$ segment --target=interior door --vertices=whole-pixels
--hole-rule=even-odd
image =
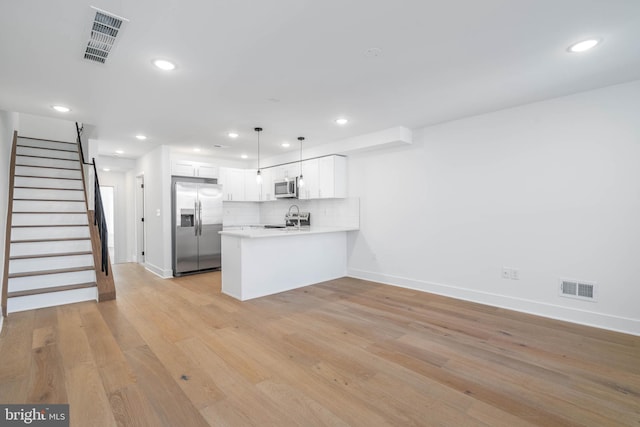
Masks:
[[[143,264],[145,261],[145,230],[144,215],[145,217],[144,208],[144,175],[137,176],[137,186],[136,209],[137,225],[136,223],[137,245],[137,251],[136,256],[137,262]]]
[[[221,268],[221,238],[218,232],[222,230],[222,224],[223,210],[222,201],[223,199],[222,186],[213,184],[198,184],[198,206],[200,223],[199,228],[199,269]]]
[[[176,222],[174,247],[175,264],[176,274],[198,270],[198,229],[196,226],[198,222],[197,197],[198,184],[187,182],[176,182],[174,190],[175,192],[175,214]]]

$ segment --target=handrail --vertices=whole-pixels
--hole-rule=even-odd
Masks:
[[[4,252],[4,268],[2,280],[1,306],[2,310],[2,316],[7,317],[8,282],[8,278],[10,254],[10,240],[12,222],[12,218],[14,198],[15,174],[16,154],[17,146],[18,132],[14,130],[11,152],[10,169],[7,216],[6,221],[5,245]]]
[[[93,166],[94,176],[94,225],[98,227],[98,231],[101,247],[101,269],[108,277],[109,273],[108,240],[108,234],[105,214],[101,197],[100,188],[95,159],[93,157],[91,163],[86,162],[82,145],[82,138],[81,140],[82,129],[76,121],[77,141],[83,165]]]
[[[92,163],[88,163],[85,158],[84,153],[82,146],[82,144],[81,135],[83,130],[84,129],[79,126],[78,122],[76,122],[77,140],[81,157],[82,163],[86,165],[92,165]],[[95,166],[95,162],[93,165]]]
[[[95,158],[92,158],[92,162],[94,170],[94,196],[95,206],[94,217],[95,215],[94,223],[98,228],[101,245],[101,252],[102,260],[101,264],[102,270],[108,276],[109,257],[108,256],[108,236],[106,220],[104,212],[97,172],[97,168],[95,162]]]

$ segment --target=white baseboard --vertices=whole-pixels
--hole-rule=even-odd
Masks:
[[[173,277],[173,271],[171,270],[166,270],[147,262],[144,265],[147,270],[164,279],[171,278]]]
[[[640,336],[640,319],[633,319],[583,310],[523,299],[448,285],[381,273],[350,268],[347,276],[356,278],[440,295],[473,302],[512,310],[554,319]]]

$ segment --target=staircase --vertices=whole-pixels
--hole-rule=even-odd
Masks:
[[[5,251],[5,283],[3,301],[4,313],[8,313],[83,301],[100,299],[98,283],[109,271],[102,272],[100,261],[102,254],[96,254],[95,250],[100,250],[99,238],[93,224],[93,211],[88,211],[87,206],[83,164],[78,143],[61,142],[15,136],[12,162],[12,185],[10,191],[7,243],[8,251]],[[115,288],[110,289],[111,299],[115,297]],[[113,279],[109,278],[112,286]]]

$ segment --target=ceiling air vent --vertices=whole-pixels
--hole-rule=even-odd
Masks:
[[[126,18],[119,17],[113,14],[96,8],[91,6],[96,11],[91,27],[89,40],[85,49],[84,58],[88,60],[100,63],[105,63],[116,41],[116,38],[121,30],[124,22],[129,22]]]
[[[559,292],[560,296],[592,301],[596,300],[595,296],[596,284],[595,282],[587,282],[569,279],[560,279],[560,287]]]

